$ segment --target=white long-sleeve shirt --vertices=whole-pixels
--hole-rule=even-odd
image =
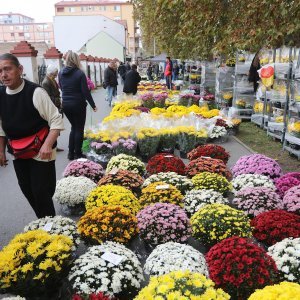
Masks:
[[[33,104],[39,113],[42,118],[47,121],[51,131],[53,129],[64,130],[64,126],[62,116],[59,112],[56,106],[54,105],[46,91],[42,88],[38,87],[34,90],[33,97]],[[16,89],[13,90],[6,86],[6,93],[10,95],[16,94],[22,91],[26,82],[24,80],[21,85]],[[0,116],[0,136],[5,136],[5,133],[2,127],[2,121]],[[55,160],[56,156],[56,149],[53,149],[52,154],[51,160]],[[36,157],[35,156],[35,160],[44,161]],[[44,160],[47,161],[49,160]]]

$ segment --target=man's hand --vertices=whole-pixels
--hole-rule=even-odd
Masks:
[[[96,111],[98,110],[96,106],[93,110],[94,112],[98,112]]]
[[[45,143],[44,143],[41,148],[39,152],[38,157],[39,158],[43,160],[50,160],[52,156],[52,150],[53,152],[52,146],[48,145]]]
[[[6,158],[5,152],[0,152],[0,165],[1,167],[5,167],[7,164],[8,160]]]

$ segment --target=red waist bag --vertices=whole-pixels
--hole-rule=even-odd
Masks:
[[[44,127],[36,133],[30,136],[18,139],[12,140],[8,140],[8,144],[11,151],[10,152],[18,159],[29,159],[35,157],[39,152],[39,151],[43,144],[49,132],[49,128],[48,127]]]

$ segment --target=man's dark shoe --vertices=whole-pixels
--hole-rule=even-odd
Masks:
[[[68,158],[70,160],[74,160],[74,154],[72,153],[68,153],[67,159]]]

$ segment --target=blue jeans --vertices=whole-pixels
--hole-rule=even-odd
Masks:
[[[115,91],[115,87],[109,86],[107,86],[107,102],[108,100],[110,107],[111,105],[112,99],[114,95]]]

